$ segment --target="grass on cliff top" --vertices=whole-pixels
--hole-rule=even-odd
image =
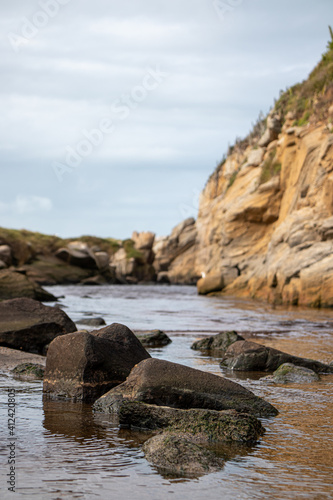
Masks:
[[[0,244],[8,244],[13,247],[21,242],[32,247],[35,254],[50,254],[55,252],[62,247],[73,241],[81,241],[88,244],[91,247],[97,247],[101,250],[113,254],[119,249],[121,245],[117,240],[110,238],[100,238],[92,236],[84,236],[77,238],[63,239],[55,235],[48,235],[37,232],[34,232],[22,229],[22,230],[9,229],[0,227]]]
[[[136,249],[134,245],[135,245],[134,241],[131,239],[125,239],[127,240],[123,240],[122,245],[126,253],[126,258],[129,259],[133,258],[138,260],[142,260],[143,258],[143,253]]]
[[[328,108],[332,101],[333,93],[333,30],[329,27],[331,39],[328,43],[326,52],[322,56],[321,60],[310,74],[307,80],[293,86],[281,93],[280,97],[275,104],[275,110],[281,114],[282,118],[290,111],[295,114],[295,124],[300,126],[306,124],[312,116],[317,120],[323,120],[327,118],[327,114]]]

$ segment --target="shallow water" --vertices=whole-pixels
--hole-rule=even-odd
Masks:
[[[333,405],[332,401],[333,375],[322,376],[320,382],[303,385],[294,384],[278,385],[267,383],[261,374],[240,374],[224,371],[223,375],[242,384],[277,407],[281,413],[275,418],[262,420],[267,431],[259,444],[251,449],[224,449],[225,465],[220,472],[193,479],[167,477],[146,462],[140,446],[149,435],[118,429],[107,415],[93,414],[89,405],[61,401],[43,400],[41,382],[23,382],[0,374],[1,398],[1,433],[0,454],[3,465],[1,469],[1,499],[13,498],[62,499],[90,499],[127,497],[133,499],[163,499],[167,498],[199,500],[228,499],[333,499]],[[53,294],[66,296],[61,301],[68,315],[75,321],[84,316],[103,316],[107,323],[116,322],[124,323],[134,330],[159,328],[168,332],[174,342],[163,348],[150,350],[151,356],[178,362],[220,375],[219,358],[208,357],[190,349],[192,342],[203,335],[227,329],[236,329],[247,337],[294,354],[314,358],[325,362],[333,360],[333,312],[295,309],[274,309],[264,304],[234,299],[198,297],[193,287],[155,286],[60,287],[52,287]],[[16,388],[17,413],[16,430],[16,460],[17,474],[15,494],[7,491],[6,482],[9,435],[7,427],[6,388]]]

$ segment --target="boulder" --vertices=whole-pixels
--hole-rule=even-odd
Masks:
[[[211,442],[236,442],[250,444],[257,442],[260,437],[264,433],[264,429],[259,420],[254,416],[247,414],[239,413],[234,410],[219,411],[203,409],[189,409],[185,410],[176,408],[152,405],[136,401],[128,401],[124,400],[120,406],[118,414],[120,425],[145,430],[167,429],[172,431],[189,433],[195,437],[196,442],[208,443]]]
[[[162,347],[172,342],[170,338],[162,331],[157,329],[158,330],[154,330],[142,332],[136,332],[135,334],[140,341],[144,347]]]
[[[262,148],[258,148],[250,151],[247,158],[247,165],[250,166],[258,166],[262,163],[264,155],[264,151]]]
[[[11,249],[9,245],[0,245],[0,260],[8,267],[12,265],[12,253]]]
[[[45,368],[44,366],[40,364],[30,363],[24,363],[15,367],[12,371],[13,375],[18,378],[24,380],[30,380],[39,379],[39,380],[43,379]]]
[[[64,397],[87,401],[96,399],[109,390],[124,381],[136,364],[150,356],[131,330],[124,325],[115,323],[102,329],[90,332],[81,331],[63,336],[56,339],[50,344],[47,355],[45,376],[43,388],[44,392],[59,397]]]
[[[82,324],[93,327],[106,325],[106,323],[104,319],[100,317],[95,317],[91,318],[82,318],[77,321],[78,324]]]
[[[295,365],[304,367],[319,373],[333,373],[333,368],[321,362],[291,355],[283,352],[276,349],[252,342],[246,341],[238,341],[231,345],[227,350],[220,364],[221,368],[225,367],[237,371],[276,371],[278,367],[284,363],[291,363]]]
[[[283,363],[273,374],[273,381],[276,383],[309,383],[320,380],[320,378],[316,372],[307,368],[301,366],[297,366],[291,363]]]
[[[23,297],[38,300],[45,302],[50,301],[57,301],[56,297],[42,288],[37,284],[30,280],[25,274],[11,270],[7,269],[0,271],[0,301],[5,300]]]
[[[224,463],[223,459],[217,456],[212,452],[194,442],[191,436],[184,433],[163,432],[151,438],[144,443],[143,450],[146,458],[149,462],[168,474],[184,476],[195,477],[208,473],[217,472],[223,467]]]
[[[27,298],[18,298],[0,302],[0,345],[34,353],[42,354],[45,346],[58,336],[62,336],[67,333],[76,331],[76,326],[63,310],[58,308],[46,306],[37,301]]]
[[[77,250],[76,247],[72,248],[60,248],[55,254],[56,257],[62,260],[68,264],[77,266],[86,269],[97,269],[98,267],[96,260],[93,253],[86,247],[81,250]]]
[[[221,273],[217,273],[219,274],[211,274],[204,277],[198,280],[197,285],[198,293],[201,295],[205,295],[212,292],[221,291],[224,287],[224,282],[223,277]]]
[[[143,361],[134,367],[125,382],[102,396],[94,405],[95,410],[110,413],[118,412],[120,403],[125,399],[140,401],[150,404],[156,404],[160,406],[168,406],[185,409],[198,408],[218,410],[234,409],[240,412],[248,413],[258,416],[272,416],[278,413],[276,409],[268,403],[240,385],[222,377],[208,373],[172,362],[151,358]]]
[[[143,232],[137,233],[139,232],[134,231],[131,238],[134,242],[135,246],[138,250],[151,250],[153,247],[154,242],[155,238],[155,234],[151,232]]]
[[[225,352],[230,345],[237,341],[244,340],[244,338],[239,335],[236,331],[225,331],[213,336],[210,336],[197,341],[192,344],[191,349],[196,350],[201,350],[206,351],[208,350]]]

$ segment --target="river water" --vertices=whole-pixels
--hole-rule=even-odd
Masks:
[[[323,375],[318,383],[275,385],[264,379],[265,374],[239,374],[220,370],[218,358],[206,356],[190,349],[193,340],[224,330],[235,329],[249,339],[295,354],[328,362],[333,360],[333,311],[327,311],[275,308],[261,303],[230,298],[210,298],[197,296],[195,287],[139,285],[98,287],[60,286],[49,288],[56,296],[61,296],[60,305],[75,322],[84,316],[102,316],[108,324],[115,322],[123,323],[135,330],[162,329],[171,337],[172,343],[163,348],[150,349],[151,356],[185,364],[192,367],[227,377],[243,385],[276,406],[280,413],[272,419],[263,419],[266,432],[259,444],[251,448],[226,448],[220,451],[226,459],[223,469],[217,473],[195,478],[172,478],[160,472],[146,461],[140,447],[147,438],[146,434],[122,430],[106,415],[93,413],[89,405],[61,401],[43,400],[42,382],[22,382],[0,372],[1,434],[0,451],[1,463],[1,499],[32,498],[40,500],[73,499],[116,499],[120,498],[156,500],[170,498],[175,500],[256,499],[333,499],[333,405],[332,401],[333,375]],[[16,493],[8,492],[6,484],[8,470],[9,438],[7,424],[7,388],[16,388]]]

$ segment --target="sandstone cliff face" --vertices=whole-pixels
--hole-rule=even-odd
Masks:
[[[243,154],[233,153],[207,183],[201,197],[198,219],[196,224],[198,233],[196,251],[196,273],[228,275],[236,268],[238,273],[231,282],[226,284],[225,292],[264,299],[277,303],[333,306],[333,134],[328,132],[326,124],[301,127],[290,127],[290,119],[285,122],[278,139],[268,144],[266,148],[254,149],[248,148]],[[261,160],[259,164],[249,161],[256,153]]]

